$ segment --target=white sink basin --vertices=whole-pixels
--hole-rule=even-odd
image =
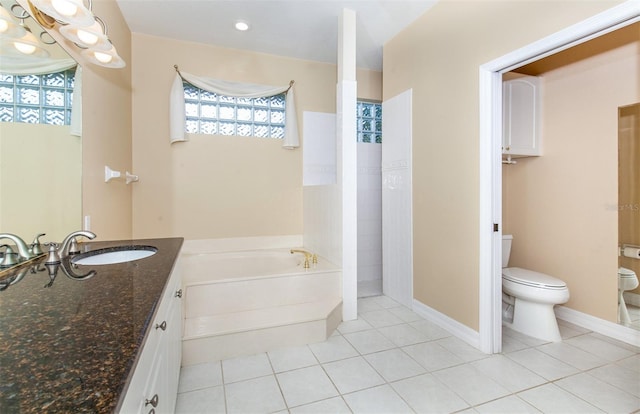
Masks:
[[[103,265],[114,264],[139,260],[154,255],[157,251],[156,247],[148,246],[121,246],[123,247],[107,248],[86,253],[73,258],[71,262],[78,265]]]

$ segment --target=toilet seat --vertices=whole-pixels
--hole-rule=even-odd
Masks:
[[[620,292],[634,289],[638,287],[639,283],[636,273],[633,270],[622,267],[618,268],[618,288]],[[621,301],[619,298],[619,302]]]
[[[540,289],[559,290],[567,289],[566,283],[561,280],[551,276],[541,273],[521,268],[513,267],[511,268],[506,268],[502,269],[502,277],[510,282],[522,285],[533,287]]]
[[[618,271],[618,276],[621,278],[627,278],[632,279],[637,277],[635,272],[633,270],[622,267],[620,267]]]

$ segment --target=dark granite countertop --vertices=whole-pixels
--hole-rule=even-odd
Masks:
[[[112,265],[71,266],[68,258],[64,258],[54,279],[50,278],[48,268],[43,265],[46,256],[0,275],[0,329],[0,413],[110,413],[114,411],[128,382],[139,351],[146,338],[148,324],[154,315],[158,301],[162,294],[183,242],[183,238],[168,238],[80,243],[83,252],[115,246],[130,245],[153,245],[159,250],[153,256],[139,260]],[[16,277],[16,282],[10,285],[1,283]],[[96,274],[86,278],[91,270],[95,270]]]

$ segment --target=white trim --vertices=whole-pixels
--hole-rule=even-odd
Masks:
[[[485,64],[481,67],[494,72],[506,72],[588,41],[636,22],[640,21],[640,0],[629,0],[628,1],[546,37]]]
[[[342,235],[343,302],[342,315],[344,321],[357,319],[358,234],[358,228],[357,193],[358,189],[357,178],[357,162],[356,113],[357,81],[343,80],[338,83],[337,94],[340,101],[337,120],[338,124],[338,134],[341,138],[342,166],[341,165],[342,176],[340,181],[342,186]]]
[[[480,191],[479,220],[480,230],[479,245],[479,292],[480,296],[479,313],[480,321],[479,348],[485,352],[499,352],[501,345],[501,324],[496,321],[496,312],[500,315],[501,295],[497,294],[497,286],[501,284],[500,270],[496,268],[495,259],[501,249],[496,239],[500,234],[491,237],[486,233],[493,233],[493,223],[498,223],[501,227],[501,181],[494,172],[501,167],[501,158],[491,154],[501,146],[501,115],[502,95],[493,93],[501,86],[501,74],[515,68],[592,39],[640,20],[640,0],[630,0],[533,43],[480,66],[479,105],[480,122],[479,187]]]
[[[480,348],[480,337],[478,332],[448,316],[424,304],[416,299],[413,300],[412,310],[425,319],[436,324],[443,329],[472,346],[476,348]]]
[[[303,235],[284,235],[280,236],[266,236],[244,237],[227,238],[205,239],[196,239],[184,240],[181,253],[186,254],[204,254],[234,251],[264,249],[289,248],[296,248],[303,247]]]
[[[501,73],[487,71],[480,69],[480,184],[479,192],[480,200],[480,233],[479,272],[480,276],[479,291],[479,309],[480,351],[487,353],[500,353],[502,346],[501,335],[502,329],[501,302],[502,282],[500,277],[489,277],[485,275],[500,275],[501,265],[502,205],[501,191],[493,191],[493,188],[501,189],[501,149],[502,134],[501,123],[502,111],[501,107],[502,103]],[[498,231],[493,230],[494,223],[499,225]],[[485,170],[484,166],[490,166],[489,170]]]
[[[638,347],[640,347],[640,331],[612,322],[602,319],[562,306],[555,306],[556,317],[579,326]]]

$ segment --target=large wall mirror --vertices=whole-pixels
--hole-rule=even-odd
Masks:
[[[71,125],[59,125],[60,111],[55,108],[63,99],[71,99],[73,105],[81,105],[81,99],[71,97],[73,88],[65,92],[59,88],[60,84],[72,82],[77,86],[76,67],[67,68],[65,76],[17,74],[15,67],[8,64],[18,59],[23,67],[33,69],[43,65],[44,59],[54,59],[58,64],[64,60],[73,65],[68,54],[46,34],[40,37],[44,30],[30,17],[22,20],[49,55],[48,58],[18,55],[4,35],[0,47],[0,233],[14,233],[30,243],[37,234],[47,233],[40,241],[60,241],[70,232],[81,228],[82,200],[81,196],[82,168],[82,140],[79,126],[72,131]],[[2,7],[9,12],[16,23],[20,23],[23,10],[12,0],[0,0]],[[59,118],[52,124],[42,123],[42,118]],[[0,240],[1,245],[10,240]],[[39,116],[41,123],[34,123]]]

